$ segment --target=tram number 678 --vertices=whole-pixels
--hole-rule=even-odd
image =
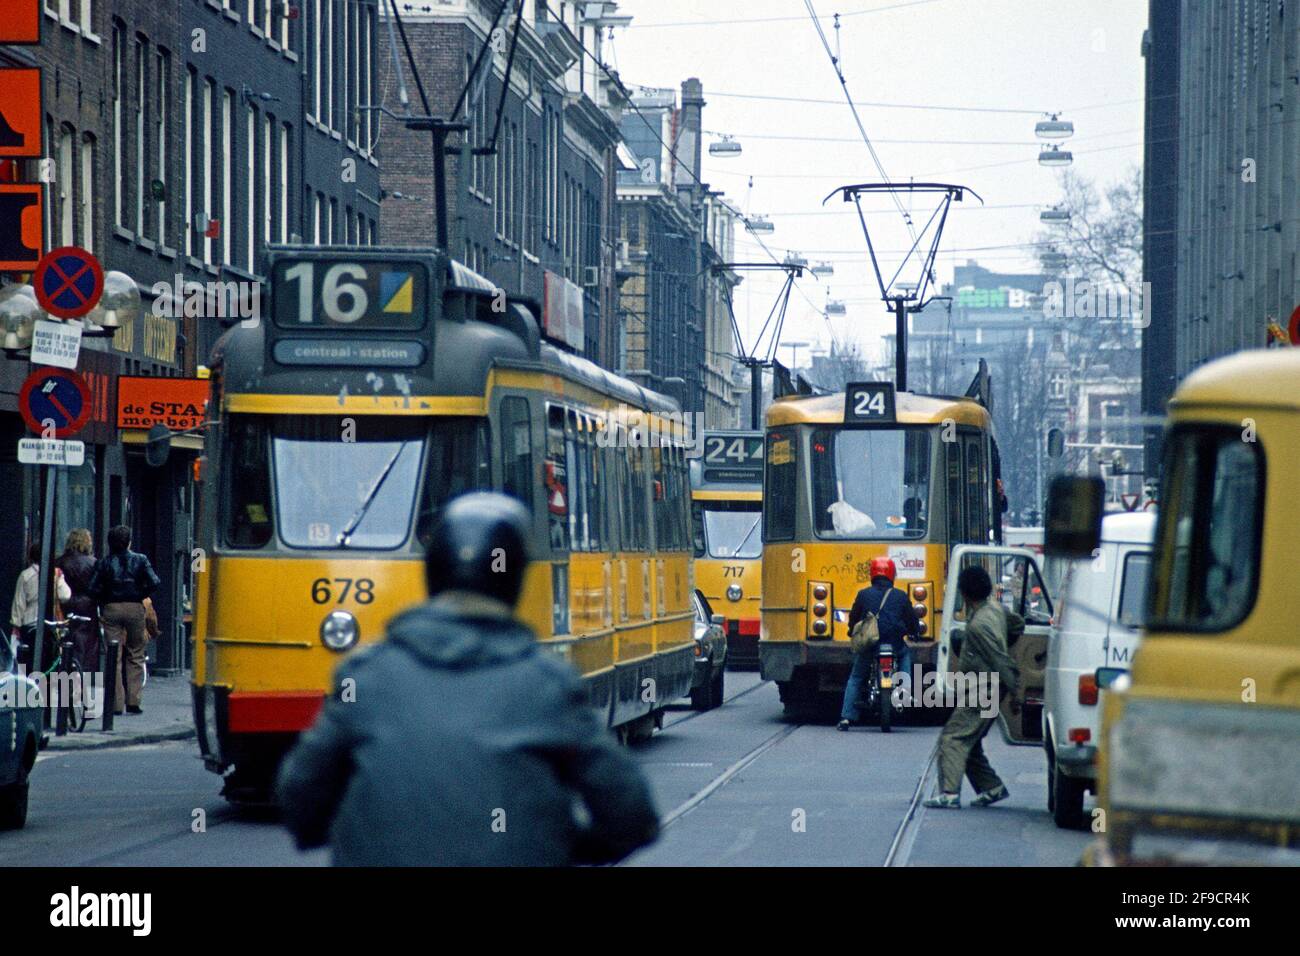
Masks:
[[[314,604],[328,604],[332,599],[341,606],[348,598],[350,593],[356,603],[367,605],[373,602],[374,596],[373,592],[374,584],[373,579],[327,578],[319,578],[312,582],[311,595]],[[332,584],[341,585],[336,598]]]

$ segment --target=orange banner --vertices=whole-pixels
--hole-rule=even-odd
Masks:
[[[126,376],[118,377],[117,426],[124,429],[146,429],[161,423],[173,431],[184,431],[198,428],[204,423],[210,384],[208,379]]]
[[[40,33],[41,19],[40,6],[41,0],[3,0],[3,17],[0,17],[0,43],[17,45],[22,44],[36,44],[40,42]]]
[[[41,70],[34,69],[0,69],[0,157],[38,157],[42,155],[41,131]]]
[[[0,183],[0,271],[33,272],[41,257],[43,245],[43,186],[39,184],[14,184]]]

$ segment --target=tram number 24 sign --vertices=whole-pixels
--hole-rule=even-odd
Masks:
[[[278,259],[273,265],[271,288],[275,325],[282,329],[307,331],[386,330],[413,330],[423,327],[427,309],[429,279],[427,266],[422,262],[366,259],[352,260],[295,256]]]
[[[844,420],[846,424],[864,424],[884,422],[893,422],[895,418],[895,395],[893,382],[869,382],[867,383],[852,383],[846,386],[846,394]]]

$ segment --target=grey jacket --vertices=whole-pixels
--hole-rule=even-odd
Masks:
[[[1019,679],[1019,670],[1009,651],[1008,644],[1015,642],[1024,631],[1024,621],[1019,615],[1006,611],[1000,604],[987,600],[974,607],[968,618],[955,670],[962,673],[997,673],[1003,692],[1015,692]]]
[[[350,655],[336,670],[334,690],[316,721],[281,765],[276,791],[286,822],[301,848],[331,844],[335,865],[553,865],[612,862],[656,838],[659,825],[648,787],[636,763],[619,747],[589,704],[581,680],[572,668],[540,651],[530,630],[509,618],[509,608],[489,599],[451,593],[405,611],[389,623],[387,640]]]

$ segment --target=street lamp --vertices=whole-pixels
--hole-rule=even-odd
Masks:
[[[30,347],[36,321],[47,317],[37,302],[33,291],[30,285],[17,285],[0,290],[0,326],[3,330],[3,347],[4,351],[13,353]]]
[[[141,308],[141,297],[135,281],[121,271],[108,271],[104,277],[103,293],[100,304],[103,309],[103,320],[99,323],[103,328],[115,330],[125,323],[130,323],[139,315]]]
[[[832,263],[828,262],[819,262],[812,267],[811,271],[814,276],[821,277],[831,277],[834,273],[834,268]]]
[[[785,256],[784,264],[804,268],[808,267],[808,262],[803,256],[796,252],[791,251]]]
[[[770,234],[775,231],[774,225],[767,216],[757,215],[745,220],[745,226],[748,232],[755,233]]]
[[[1040,212],[1040,221],[1046,223],[1060,225],[1067,225],[1071,220],[1071,215],[1069,211],[1059,206],[1054,206]]]

